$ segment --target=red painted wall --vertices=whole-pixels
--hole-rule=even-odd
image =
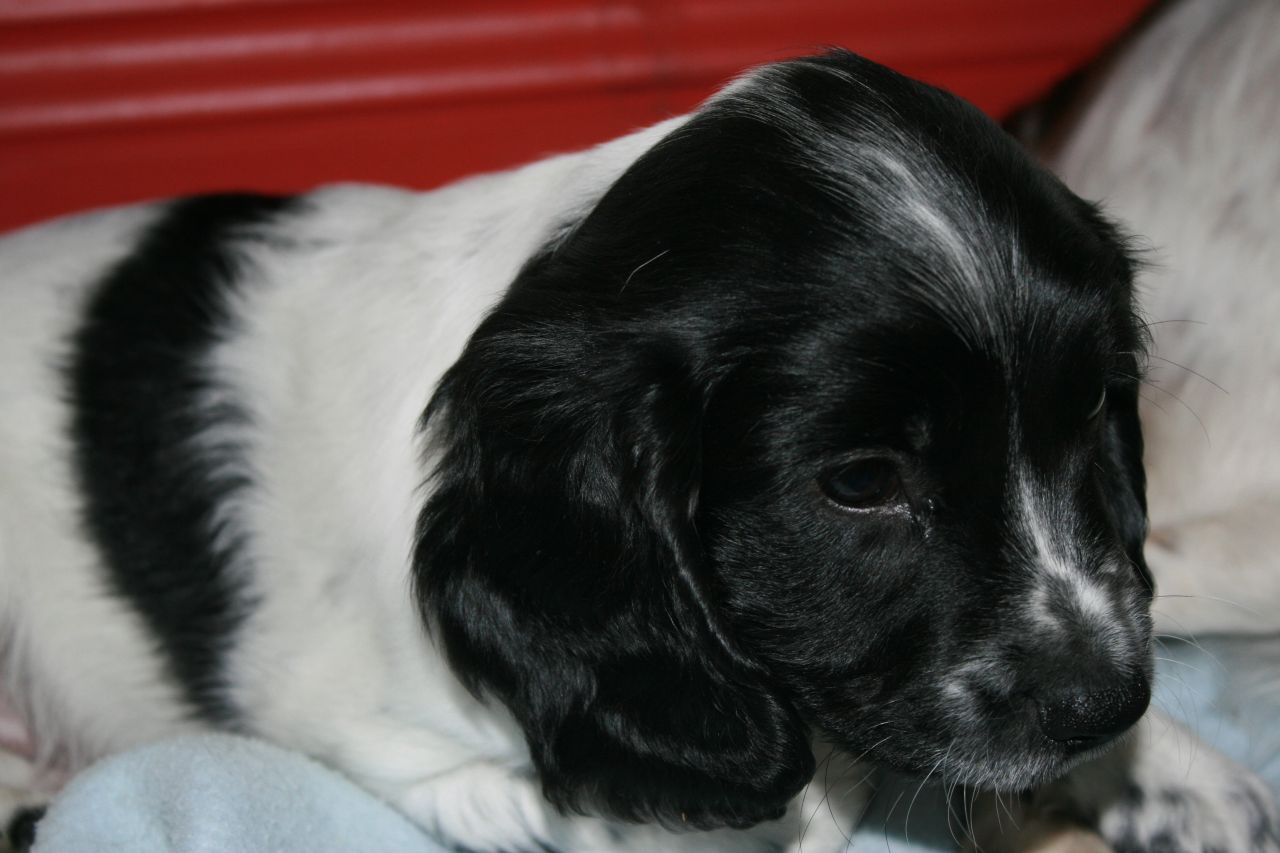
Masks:
[[[171,194],[230,188],[289,191],[337,180],[381,181],[427,188],[463,174],[506,166],[596,142],[685,110],[744,67],[836,43],[958,92],[997,116],[1038,95],[1131,23],[1148,0],[540,0],[536,2],[432,0],[0,0],[0,230],[73,210]]]

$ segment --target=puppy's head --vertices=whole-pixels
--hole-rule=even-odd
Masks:
[[[812,773],[811,727],[858,755],[937,778],[1020,789],[1055,775],[1132,724],[1148,703],[1150,586],[1141,552],[1146,516],[1136,404],[1142,340],[1132,305],[1130,261],[1110,225],[1038,167],[991,123],[961,101],[845,53],[772,66],[733,86],[637,161],[584,219],[529,263],[444,380],[426,418],[443,455],[421,523],[415,571],[424,611],[463,680],[505,702],[522,724],[549,797],[564,807],[598,805],[624,817],[739,827],[777,815]]]

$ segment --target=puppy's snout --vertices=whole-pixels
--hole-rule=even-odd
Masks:
[[[1076,686],[1047,693],[1039,702],[1039,723],[1044,733],[1053,740],[1077,749],[1085,749],[1102,745],[1127,730],[1145,713],[1150,700],[1150,684],[1146,675],[1140,673],[1104,686]]]

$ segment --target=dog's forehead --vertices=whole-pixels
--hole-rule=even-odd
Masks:
[[[788,180],[798,174],[831,203],[817,231],[829,239],[814,240],[811,251],[833,253],[833,270],[844,260],[848,277],[833,284],[855,284],[857,299],[899,307],[910,304],[941,317],[973,346],[989,347],[1007,341],[1009,329],[1031,318],[1089,307],[1098,318],[1127,307],[1131,263],[1117,234],[1095,208],[1071,194],[989,119],[955,97],[852,55],[836,53],[823,57],[767,67],[733,84],[709,106],[732,118],[745,116],[776,129],[784,144],[761,155],[789,161]]]
[[[778,342],[773,356],[738,374],[746,384],[773,388],[780,433],[787,417],[814,426],[808,441],[817,451],[849,440],[903,437],[914,444],[944,422],[970,424],[953,432],[957,438],[1021,429],[1024,413],[1053,409],[1057,399],[1072,412],[1092,406],[1114,353],[1140,349],[1133,313],[1130,263],[1121,239],[1095,208],[1070,193],[988,118],[955,97],[849,54],[833,55],[767,67],[731,85],[681,136],[702,178],[722,168],[728,176],[707,195],[717,214],[692,221],[683,233],[694,233],[706,223],[731,238],[717,262],[750,309],[737,315],[753,342]]]

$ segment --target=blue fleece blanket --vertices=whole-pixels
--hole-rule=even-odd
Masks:
[[[434,853],[447,850],[385,804],[361,790],[336,773],[308,759],[261,742],[225,735],[207,735],[154,744],[107,760],[80,776],[53,804],[38,829],[35,853],[125,850],[137,853],[260,851],[322,853],[344,851]],[[1280,637],[1266,640],[1209,640],[1202,646],[1168,643],[1160,653],[1157,702],[1220,749],[1261,772],[1280,791]],[[918,794],[915,782],[883,779],[869,812],[853,838],[853,849],[899,853],[955,850],[945,819],[946,806],[939,789],[925,789]]]

